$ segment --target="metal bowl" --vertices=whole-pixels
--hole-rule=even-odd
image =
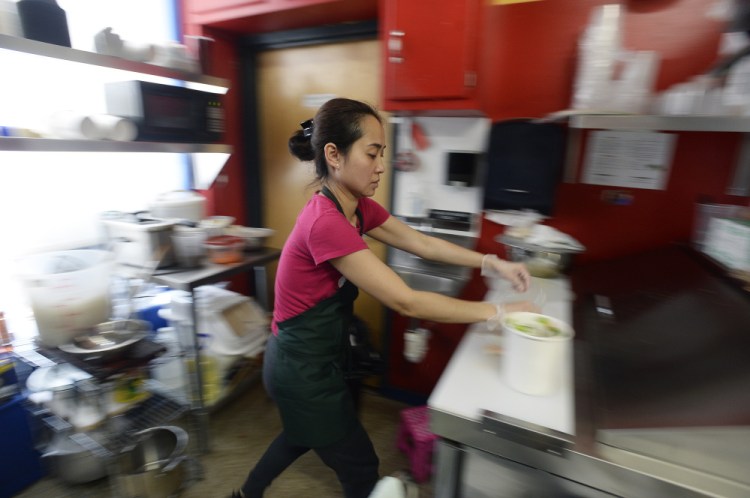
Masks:
[[[505,235],[501,235],[497,240],[505,245],[508,259],[515,262],[524,262],[532,276],[542,278],[555,278],[565,273],[569,270],[575,255],[583,251],[572,248],[552,248],[525,243],[523,240]]]
[[[149,322],[141,320],[128,319],[126,320],[116,320],[102,323],[97,325],[92,333],[75,337],[71,343],[59,345],[59,349],[65,352],[82,357],[87,360],[108,360],[118,358],[139,341],[145,338],[151,327]]]
[[[175,496],[182,487],[185,475],[185,455],[189,440],[187,432],[179,426],[157,426],[135,433],[133,437],[135,443],[123,449],[118,458],[119,474],[119,480],[125,498],[138,498],[142,497],[165,498]]]

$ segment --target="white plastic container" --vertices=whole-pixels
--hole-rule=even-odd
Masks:
[[[146,268],[161,268],[170,266],[175,262],[175,258],[171,235],[175,224],[173,220],[157,218],[151,219],[144,219],[112,218],[102,220],[108,240],[116,257],[117,262],[127,265]]]
[[[111,306],[109,289],[114,257],[111,252],[98,250],[73,250],[38,254],[24,258],[19,261],[19,275],[27,291],[38,329],[40,340],[45,346],[54,347],[70,342],[72,338],[109,319],[111,312]]]
[[[191,221],[196,223],[202,220],[205,216],[205,210],[206,198],[197,192],[188,190],[178,190],[160,194],[149,206],[149,210],[154,217],[169,219],[178,219]]]
[[[504,381],[515,390],[529,395],[544,396],[552,394],[560,388],[560,382],[562,378],[565,354],[574,333],[569,325],[555,318],[531,312],[513,312],[507,314],[503,321],[504,339],[504,353],[501,357],[501,371]],[[559,332],[551,336],[537,336],[521,330],[519,324],[531,323],[540,319],[545,320]]]

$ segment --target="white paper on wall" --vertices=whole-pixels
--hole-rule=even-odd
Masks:
[[[656,132],[596,131],[591,133],[584,166],[583,182],[591,184],[635,188],[662,190],[666,188],[672,160],[676,135]]]

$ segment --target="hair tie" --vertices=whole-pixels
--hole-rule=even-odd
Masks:
[[[303,136],[305,137],[309,137],[312,135],[313,131],[313,126],[314,124],[313,119],[309,119],[299,124],[302,126]]]

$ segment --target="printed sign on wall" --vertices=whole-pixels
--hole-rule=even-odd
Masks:
[[[659,190],[665,190],[671,165],[676,135],[667,133],[615,131],[596,131],[591,133],[584,167],[583,182],[590,184]]]

